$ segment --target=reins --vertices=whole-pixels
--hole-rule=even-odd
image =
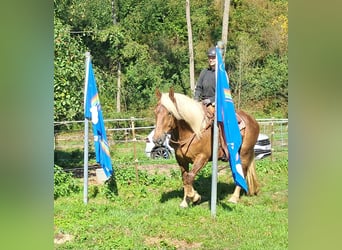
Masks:
[[[175,144],[179,144],[180,147],[183,154],[184,156],[187,153],[191,144],[195,138],[196,137],[196,133],[193,132],[191,136],[188,138],[184,140],[180,140],[176,141],[171,138],[170,137],[169,141]],[[211,118],[210,118],[206,127],[202,130],[201,129],[201,134],[203,133],[212,126],[212,123],[214,119],[213,117]],[[188,144],[187,149],[186,147],[185,154],[182,149],[186,145]]]
[[[189,146],[195,137],[196,135],[195,133],[191,133],[193,134],[188,138],[184,140],[180,141],[179,139],[178,141],[172,140],[172,138],[169,139],[169,141],[175,144],[179,144],[181,147],[185,145],[190,141],[190,142]]]

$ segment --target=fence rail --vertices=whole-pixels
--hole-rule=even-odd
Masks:
[[[104,120],[109,144],[137,141],[144,141],[149,132],[154,128],[153,121],[152,119],[130,117],[132,118],[120,119],[108,119]],[[270,138],[273,151],[282,151],[287,150],[288,144],[288,119],[264,118],[266,119],[256,119],[260,126],[260,132],[269,136]],[[84,132],[82,128],[75,128],[73,127],[61,130],[58,129],[58,126],[63,125],[80,124],[84,123],[84,119],[83,121],[66,121],[54,122],[55,130],[55,149],[78,148],[83,150],[83,144]],[[150,122],[150,126],[140,126],[138,127],[134,124],[137,122]],[[92,143],[92,133],[89,133],[89,142]]]

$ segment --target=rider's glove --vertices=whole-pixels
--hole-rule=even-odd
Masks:
[[[202,100],[203,105],[207,106],[207,105],[211,104],[211,102],[209,98]]]

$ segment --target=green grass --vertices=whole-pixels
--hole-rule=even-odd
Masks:
[[[288,249],[288,176],[287,154],[274,154],[272,160],[268,158],[257,161],[257,171],[261,189],[260,195],[253,197],[242,196],[240,203],[235,205],[227,202],[234,188],[230,171],[226,168],[220,171],[218,183],[218,197],[216,217],[212,218],[210,210],[211,175],[211,164],[207,165],[196,178],[195,187],[203,197],[203,203],[183,210],[179,208],[183,193],[179,171],[171,170],[169,175],[156,174],[139,171],[139,185],[135,180],[134,164],[115,165],[117,181],[117,195],[111,192],[108,185],[89,187],[89,204],[83,204],[83,191],[67,197],[60,197],[54,201],[54,222],[56,235],[71,235],[72,239],[62,244],[55,244],[55,249]],[[148,160],[148,164],[176,164],[173,159],[161,162]],[[117,149],[115,153],[120,154],[121,159],[115,162],[125,162],[125,154]],[[78,180],[79,184],[82,190],[82,183]],[[223,167],[220,162],[219,170]]]

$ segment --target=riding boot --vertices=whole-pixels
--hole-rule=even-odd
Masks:
[[[223,129],[221,125],[218,126],[219,130],[218,136],[219,138],[219,147],[221,148],[223,155],[220,157],[218,158],[222,161],[223,161],[227,162],[229,159],[229,155],[227,146],[226,142],[224,138],[223,131]]]
[[[210,103],[207,107],[208,116],[210,117],[210,118],[215,116],[215,107],[211,104]]]

